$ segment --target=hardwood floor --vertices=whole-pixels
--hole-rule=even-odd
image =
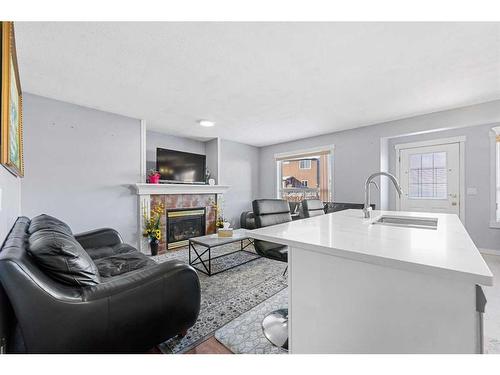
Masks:
[[[214,336],[213,336],[208,339],[192,349],[185,354],[233,354],[232,352],[219,342],[218,342]]]
[[[184,354],[233,354],[229,349],[216,340],[214,336],[212,336],[206,340]],[[145,353],[146,354],[163,354],[156,346]]]

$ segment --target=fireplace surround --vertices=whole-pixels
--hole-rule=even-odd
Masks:
[[[166,211],[166,231],[165,229],[166,236],[167,248],[168,250],[187,245],[189,238],[201,236],[205,235],[206,231],[206,212],[205,207],[201,207],[197,208],[192,208],[170,209]]]
[[[223,194],[231,187],[226,185],[153,184],[139,183],[133,186],[138,196],[138,208],[139,212],[138,233],[140,235],[139,244],[141,251],[147,254],[151,253],[147,242],[142,236],[144,224],[144,216],[148,214],[152,207],[160,203],[166,208],[160,217],[160,223],[162,230],[162,237],[159,244],[158,253],[161,254],[175,247],[169,246],[168,239],[169,234],[167,228],[167,213],[171,211],[192,211],[204,209],[205,215],[205,233],[200,235],[216,233],[215,225],[217,212],[212,203],[219,202]],[[192,231],[188,227],[185,232]],[[177,238],[183,237],[177,233]]]

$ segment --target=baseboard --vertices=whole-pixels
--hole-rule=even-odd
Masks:
[[[479,253],[490,255],[495,255],[500,256],[500,250],[491,249],[479,248],[477,249],[481,252]]]

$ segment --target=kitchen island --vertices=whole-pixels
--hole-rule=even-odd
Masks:
[[[477,311],[478,285],[492,285],[494,277],[457,216],[449,214],[373,211],[370,218],[364,219],[362,210],[348,210],[258,229],[247,233],[253,238],[288,245],[289,281],[289,347],[291,353],[479,353],[482,349],[482,316]],[[389,220],[378,220],[382,217],[420,219],[431,226],[408,225]]]

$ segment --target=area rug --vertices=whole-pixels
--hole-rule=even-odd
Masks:
[[[233,320],[215,332],[215,338],[235,354],[285,354],[289,353],[271,344],[264,335],[262,329],[262,322],[265,316],[271,312],[288,306],[288,289],[286,288]]]
[[[264,258],[258,259],[216,275],[209,277],[198,271],[201,287],[201,305],[200,314],[196,323],[183,338],[173,338],[159,345],[159,349],[165,354],[186,352],[214,334],[216,330],[268,299],[285,288],[287,280],[282,275],[286,267],[285,263]],[[239,252],[222,258],[218,258],[212,265],[215,269],[225,268],[249,259],[256,255]],[[158,262],[178,259],[188,263],[188,250],[187,247],[173,251],[152,258]],[[234,251],[239,249],[240,243],[235,243],[211,250],[217,255]],[[254,251],[253,246],[249,245],[246,250]]]

